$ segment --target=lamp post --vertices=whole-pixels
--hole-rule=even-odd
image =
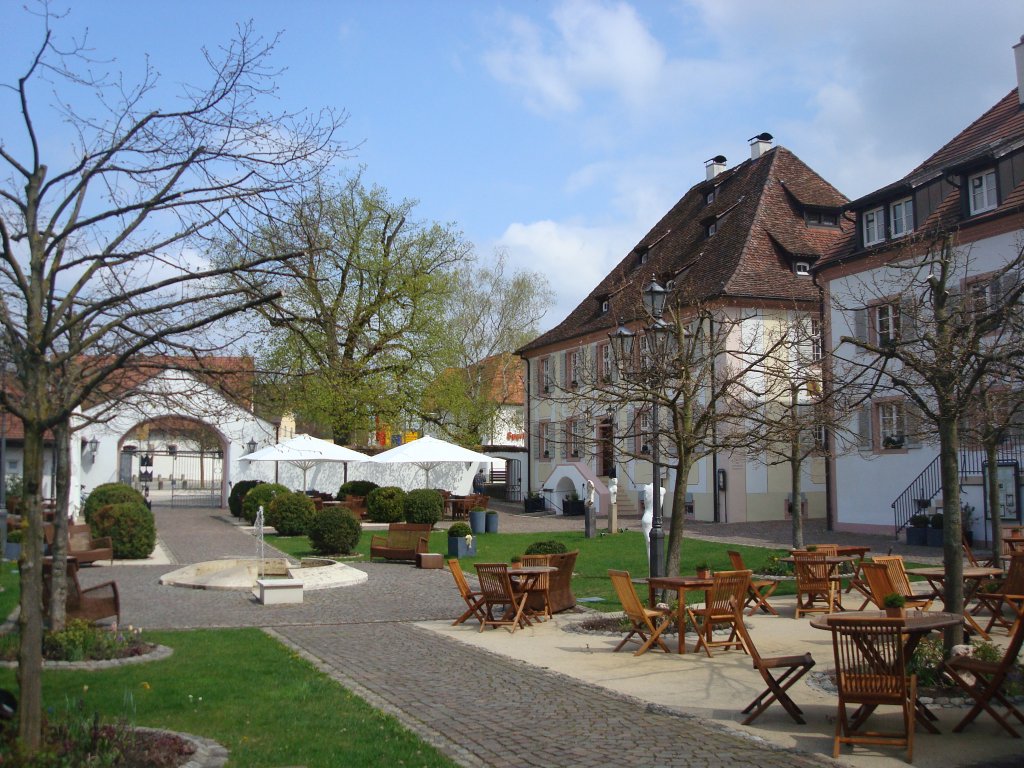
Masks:
[[[652,502],[652,525],[650,533],[650,556],[649,560],[650,576],[655,577],[666,575],[665,537],[661,495],[662,489],[660,455],[659,397],[652,396],[652,444],[651,448],[653,497]],[[643,289],[643,301],[645,309],[653,321],[644,330],[650,342],[649,349],[653,359],[660,359],[667,351],[667,341],[670,337],[672,328],[664,322],[663,317],[668,291],[653,278]],[[629,377],[636,333],[630,330],[620,320],[620,325],[609,337],[615,351],[621,374]],[[645,375],[642,370],[637,375]]]

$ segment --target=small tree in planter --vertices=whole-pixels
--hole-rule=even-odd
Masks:
[[[472,530],[467,523],[457,522],[448,528],[448,556],[458,558],[476,555],[476,545]]]
[[[883,605],[887,616],[891,618],[903,618],[905,615],[905,597],[897,593],[890,593],[883,598]]]

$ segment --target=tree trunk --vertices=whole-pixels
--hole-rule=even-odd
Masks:
[[[685,513],[685,496],[689,469],[684,473],[682,468],[677,468],[675,481],[673,489],[673,511],[669,527],[669,533],[667,545],[666,576],[677,576],[681,574],[681,549],[683,540]]]
[[[801,511],[801,463],[795,454],[791,454],[790,464],[791,480],[791,498],[789,507],[792,518],[792,546],[796,549],[802,549],[804,545],[803,529]],[[799,450],[797,445],[795,450]]]
[[[20,636],[17,677],[19,690],[18,714],[19,718],[19,739],[28,753],[35,753],[40,748],[42,728],[42,699],[41,684],[43,628],[42,605],[42,545],[43,541],[41,496],[43,468],[43,428],[37,423],[25,420],[24,451],[24,479],[23,520],[28,522],[24,532],[20,560],[20,613],[18,621]]]
[[[998,444],[994,442],[986,442],[985,448],[987,461],[989,470],[985,477],[985,490],[987,498],[987,505],[991,519],[991,539],[993,556],[997,561],[1002,549],[1001,517],[999,508],[1000,500],[998,477]]]
[[[66,618],[67,573],[69,505],[71,478],[70,463],[70,444],[71,434],[68,422],[63,422],[53,429],[55,443],[56,507],[54,518],[54,541],[51,553],[53,559],[49,612],[49,624],[52,631],[64,629]]]
[[[944,607],[947,612],[962,614],[964,609],[962,535],[958,455],[959,441],[957,419],[942,416],[939,421],[940,459],[943,499],[943,547],[945,579],[945,598]],[[946,631],[945,642],[947,657],[953,646],[963,642],[963,625],[960,623]]]

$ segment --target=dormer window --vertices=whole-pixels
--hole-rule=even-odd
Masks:
[[[837,213],[830,211],[817,211],[807,210],[805,213],[805,221],[808,225],[815,226],[820,226],[837,227],[839,223]]]
[[[891,204],[890,209],[891,233],[893,238],[904,236],[913,231],[914,227],[913,214],[913,200],[909,197]]]
[[[600,301],[600,310],[602,314],[606,314],[610,309],[610,303],[609,299],[604,299]]]
[[[865,247],[873,245],[884,241],[885,233],[884,208],[880,207],[866,211],[862,215],[862,224],[863,242]]]
[[[810,273],[810,263],[803,261],[798,261],[794,263],[794,273],[799,276],[808,276]]]
[[[716,197],[716,189],[712,189],[706,193],[705,198],[705,205],[711,205],[715,201]]]
[[[649,249],[646,247],[642,247],[638,252],[637,265],[643,265],[647,263],[649,254]]]
[[[717,220],[712,222],[706,226],[706,237],[710,238],[716,234],[718,226]]]
[[[968,177],[969,213],[973,215],[994,209],[997,205],[996,176],[994,170],[988,170]]]

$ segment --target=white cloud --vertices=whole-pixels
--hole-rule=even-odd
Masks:
[[[485,55],[484,60],[493,77],[519,90],[530,107],[542,112],[573,112],[581,106],[584,91],[611,92],[627,103],[636,103],[648,99],[662,79],[666,56],[662,46],[648,30],[632,6],[625,3],[597,3],[584,0],[570,0],[556,7],[551,16],[551,29],[545,30],[524,17],[507,17],[507,43]]]
[[[565,318],[623,256],[634,243],[635,235],[625,229],[603,228],[547,220],[528,223],[514,223],[509,225],[499,239],[496,245],[507,249],[512,262],[519,267],[545,274],[556,293],[556,303],[541,323],[544,328],[550,328]]]

